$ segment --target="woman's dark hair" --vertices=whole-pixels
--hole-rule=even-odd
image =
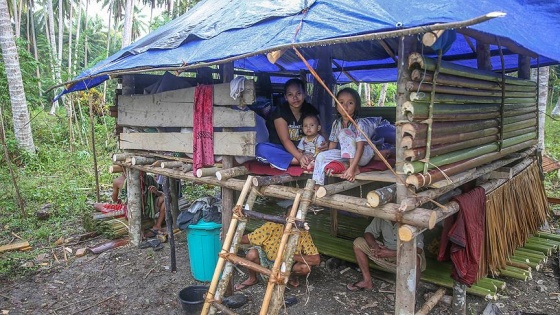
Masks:
[[[306,91],[305,84],[301,79],[296,78],[292,78],[285,82],[284,87],[284,94],[288,93],[287,92],[287,90],[290,86],[295,85],[301,88],[304,92]]]
[[[356,107],[354,113],[352,117],[353,119],[359,117],[359,114],[361,106],[361,99],[360,95],[355,89],[348,87],[347,87],[337,92],[336,97],[338,100],[339,95],[343,93],[347,93],[351,95],[354,99],[356,104]],[[340,113],[337,112],[338,116],[341,117]]]

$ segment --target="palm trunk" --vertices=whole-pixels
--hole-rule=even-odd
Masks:
[[[47,0],[48,26],[48,31],[50,43],[51,47],[50,46],[51,62],[51,67],[55,81],[57,84],[61,82],[60,77],[60,64],[57,57],[56,52],[57,54],[56,40],[54,26],[54,14],[53,9],[52,0]],[[53,103],[51,109],[50,114],[54,115],[59,106],[58,101]]]
[[[18,38],[20,37],[19,27],[20,23],[19,23],[17,18],[18,16],[18,12],[17,8],[18,8],[17,4],[17,0],[12,0],[12,17],[14,21],[15,25],[15,37]]]
[[[133,0],[126,0],[125,13],[124,24],[123,35],[122,44],[122,48],[126,47],[126,46],[130,45],[132,38],[132,22],[134,2]]]
[[[73,6],[70,4],[69,21],[70,25],[68,33],[68,64],[69,77],[74,77],[74,74],[72,70],[72,38],[73,40],[72,33],[73,29],[72,25],[73,17]],[[73,124],[73,109],[72,98],[67,98],[67,112],[69,135],[70,139],[69,140],[69,147],[71,152],[73,152],[73,146],[75,139]]]
[[[36,74],[38,81],[38,86],[40,99],[42,99],[43,93],[41,85],[41,74],[39,64],[38,50],[37,43],[37,39],[36,35],[34,17],[34,13],[33,8],[34,4],[35,3],[31,2],[29,8],[30,20],[31,36],[33,44],[33,52],[36,63],[37,61],[36,68]],[[44,106],[41,100],[41,104],[42,108]]]
[[[381,87],[381,89],[377,106],[384,106],[387,92],[388,87],[388,83],[383,83]]]
[[[74,55],[74,59],[73,57],[74,62],[72,66],[72,73],[76,73],[75,72],[77,68],[77,62],[78,58],[79,44],[80,34],[82,22],[81,23],[82,15],[82,1],[80,0],[79,2],[78,9],[79,7],[77,22],[77,26],[75,40]]]
[[[550,72],[549,67],[541,67],[543,68],[533,69],[532,74],[533,79],[535,82],[538,76],[538,109],[539,113],[538,118],[538,142],[537,149],[544,154],[545,148],[544,142],[544,138],[546,107],[548,100],[548,88],[549,78]]]
[[[0,0],[0,43],[2,50],[2,55],[7,78],[10,98],[12,109],[12,113],[15,137],[19,146],[26,151],[34,153],[35,149],[31,129],[30,118],[27,106],[18,56],[17,48],[15,44],[8,8],[6,0]]]

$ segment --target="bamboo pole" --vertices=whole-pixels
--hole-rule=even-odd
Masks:
[[[352,181],[343,181],[331,184],[321,186],[317,189],[316,196],[317,198],[321,198],[326,196],[335,194],[346,191],[353,188],[369,183],[368,181],[358,180]]]
[[[499,148],[497,143],[491,143],[477,147],[464,149],[437,156],[430,159],[428,167],[429,169],[457,162],[497,151]],[[508,148],[516,145],[536,138],[536,132],[532,132],[527,134],[509,138],[503,140],[502,148]],[[404,171],[408,173],[408,174],[417,173],[424,169],[425,162],[415,161],[413,162],[407,162],[403,167]]]
[[[490,120],[485,120],[453,122],[434,122],[432,131],[434,139],[438,136],[447,135],[455,133],[465,133],[498,127],[499,125],[497,119],[488,119]],[[426,139],[427,133],[427,126],[424,124],[411,122],[402,124],[402,130],[401,137],[409,135],[415,139],[420,138]]]
[[[366,199],[355,197],[337,194],[330,196],[326,196],[322,198],[316,198],[312,200],[312,204],[329,208],[341,209],[345,209],[345,211],[367,216],[376,217],[402,223],[429,228],[433,228],[436,218],[435,213],[431,210],[419,208],[401,215],[399,212],[400,205],[389,203],[377,208],[373,208],[368,205]],[[134,166],[130,165],[129,168],[133,169],[137,169],[149,172],[186,180],[196,183],[214,185],[224,187],[235,190],[241,191],[243,186],[244,181],[239,179],[232,178],[225,181],[220,181],[215,178],[209,177],[203,177],[199,178],[187,173],[183,173],[178,171],[147,166]],[[259,191],[262,195],[275,198],[286,199],[293,199],[298,191],[298,188],[274,185],[260,187]]]
[[[169,177],[164,177],[163,190],[164,195],[165,211],[165,221],[167,229],[168,239],[169,237],[170,253],[170,264],[172,272],[176,272],[177,268],[176,267],[176,256],[175,239],[173,231],[173,225],[174,225],[171,207],[170,180]]]
[[[245,216],[249,218],[253,218],[270,222],[278,223],[279,224],[283,224],[286,222],[286,218],[283,216],[276,216],[248,210],[244,210],[243,212]],[[299,220],[295,220],[294,225],[299,229],[304,229],[304,230],[308,229],[305,222]]]
[[[520,154],[517,154],[512,157],[501,160],[498,160],[477,169],[473,172],[469,171],[458,174],[451,178],[451,182],[447,185],[441,188],[435,189],[431,189],[418,193],[414,196],[408,198],[401,203],[405,211],[409,211],[426,203],[464,184],[465,183],[489,173],[503,166],[514,162],[523,158],[526,158],[524,160],[517,164],[519,168],[524,169],[530,165],[533,161],[533,159],[528,157],[534,150],[530,149]]]
[[[249,174],[249,170],[244,166],[237,166],[239,167],[235,167],[227,169],[223,169],[216,171],[215,175],[218,180],[222,181],[230,178],[244,175]]]
[[[417,188],[423,187],[435,182],[442,180],[447,177],[490,162],[497,160],[510,154],[530,147],[535,145],[537,141],[535,140],[529,140],[509,147],[507,147],[500,151],[473,157],[466,160],[439,167],[438,169],[431,170],[426,174],[414,174],[407,177],[406,182],[411,185]]]
[[[297,177],[294,177],[288,174],[281,174],[283,175],[267,176],[255,176],[253,179],[253,185],[257,187],[258,187],[275,184],[279,184],[283,183],[290,182],[297,180]]]
[[[463,133],[456,133],[450,132],[446,134],[439,135],[435,137],[432,137],[432,146],[441,145],[452,143],[462,142],[475,139],[496,135],[498,136],[499,130],[496,126],[491,128],[483,129],[481,130]],[[406,136],[401,139],[401,146],[406,149],[411,149],[418,148],[426,146],[426,140],[422,135],[415,139],[415,138],[411,136]]]
[[[221,168],[215,167],[211,167],[207,168],[201,168],[196,170],[196,176],[199,177],[205,177],[213,175],[215,175],[217,171],[221,170]]]
[[[436,94],[434,97],[434,102],[438,103],[457,104],[499,104],[503,103],[508,104],[522,104],[531,105],[536,104],[536,97],[516,97],[504,98],[497,96],[474,96],[468,95],[446,94]],[[410,92],[410,101],[421,102],[425,102],[427,103],[431,102],[431,96],[423,92]]]
[[[284,304],[283,294],[285,289],[285,283],[287,282],[291,272],[291,267],[294,261],[293,257],[296,250],[299,238],[299,231],[292,235],[291,234],[287,242],[285,257],[285,271],[282,272],[285,280],[286,281],[275,288],[272,297],[270,308],[267,314],[278,314],[281,308]],[[301,202],[297,211],[296,219],[302,220],[306,219],[307,212],[312,201],[315,193],[314,189],[315,181],[311,179],[308,179],[301,198]],[[288,220],[287,226],[290,222]]]
[[[225,263],[225,258],[219,257],[212,280],[207,293],[201,314],[204,315],[208,314],[209,309],[214,298],[216,288]],[[226,235],[223,242],[221,253],[227,253],[230,248],[232,240],[234,236],[237,223],[238,219],[234,216],[230,222],[230,226]],[[249,176],[244,184],[237,202],[236,207],[241,208],[247,196],[251,187],[252,181],[252,176]]]
[[[112,161],[114,162],[125,161],[127,157],[132,157],[132,155],[127,153],[114,153],[112,157]]]
[[[387,203],[395,200],[396,196],[396,183],[391,185],[387,186],[370,191],[366,196],[368,205],[372,207],[377,207],[381,205],[387,204]]]
[[[492,97],[500,97],[501,99],[502,94],[501,90],[472,89],[472,88],[452,86],[442,85],[438,78],[438,84],[435,88],[435,92],[443,94],[449,94],[469,96]],[[432,88],[431,84],[425,83],[421,83],[414,81],[410,81],[406,83],[406,89],[411,92],[431,92]],[[518,97],[525,98],[536,98],[536,91],[532,90],[533,91],[506,91],[505,97],[510,98],[514,98]]]
[[[435,306],[439,301],[445,294],[445,288],[439,288],[425,303],[415,315],[427,315]]]
[[[472,68],[455,64],[450,62],[442,61],[439,72],[447,74],[450,74],[462,77],[472,78],[482,80],[501,83],[502,82],[502,78],[501,74],[495,73],[490,71],[476,70]],[[409,56],[408,61],[409,68],[417,67],[431,71],[435,71],[436,63],[433,59],[425,57],[419,53],[414,53]],[[534,87],[536,82],[529,81],[507,76],[504,81],[508,84]]]
[[[109,168],[109,173],[113,174],[116,173],[122,173],[123,171],[123,167],[119,165],[111,165]]]
[[[439,73],[437,80],[438,84],[442,85],[466,88],[496,91],[502,91],[502,86],[501,82],[492,82],[448,74]],[[421,69],[414,69],[411,74],[411,79],[417,82],[433,83],[433,71],[425,71]],[[536,92],[537,88],[536,86],[524,86],[508,84],[505,84],[505,91],[520,92]]]
[[[160,165],[161,168],[179,168],[183,166],[183,162],[179,161],[162,161]]]
[[[132,166],[133,165],[148,165],[153,163],[157,160],[155,158],[139,156],[133,156],[131,159]]]
[[[283,234],[280,243],[276,258],[274,261],[274,264],[271,270],[271,274],[265,293],[262,306],[260,312],[261,315],[266,315],[268,311],[269,306],[275,286],[278,285],[280,288],[286,285],[280,281],[284,277],[281,277],[280,272],[281,272],[280,268],[284,261],[288,257],[284,257],[285,248],[289,237],[292,230],[292,223],[289,219],[285,225]],[[296,196],[290,212],[288,218],[295,218],[296,216],[297,209],[299,205],[301,197],[301,195],[299,192]],[[285,269],[291,269],[291,265],[286,264]],[[289,252],[285,254],[289,257]]]
[[[463,149],[480,147],[481,146],[498,141],[498,134],[495,135],[487,136],[464,141],[465,142],[458,142],[446,144],[435,145],[431,147],[431,153],[432,157],[434,157],[448,153],[458,151]],[[404,151],[405,159],[410,162],[422,160],[425,156],[427,147],[420,147],[418,148],[408,149]]]
[[[436,121],[441,121],[486,120],[500,117],[500,112],[499,114],[500,104],[456,104],[438,103],[434,105],[434,115],[433,119]],[[428,110],[429,104],[425,103],[407,101],[403,106],[404,113],[409,121],[420,121],[428,117]],[[505,117],[515,116],[531,112],[536,112],[536,106],[526,106],[526,104],[505,104]]]
[[[227,289],[231,282],[231,278],[234,270],[232,261],[231,257],[225,263],[224,270],[220,279],[216,292],[215,296],[215,300],[221,301],[221,296],[227,293]],[[228,254],[234,254],[238,252],[238,248],[242,237],[244,233],[247,222],[245,218],[237,216],[239,214],[233,214],[238,220],[234,235],[232,239],[231,245],[228,253],[223,254],[225,259]],[[258,194],[258,190],[253,187],[247,198],[245,206],[248,210],[253,209],[254,203]],[[214,314],[214,310],[211,306],[210,310],[210,314]]]

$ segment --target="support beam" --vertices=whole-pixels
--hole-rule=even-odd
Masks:
[[[177,271],[176,263],[176,259],[175,242],[173,230],[173,221],[171,207],[171,203],[170,184],[170,177],[164,177],[163,190],[164,195],[165,211],[165,221],[169,240],[170,250],[170,264],[172,273]]]
[[[397,263],[399,267],[396,272],[396,279],[395,290],[396,294],[395,307],[395,314],[414,314],[417,276],[416,242],[413,240],[409,242],[403,242],[397,239]],[[396,121],[405,121],[403,105],[409,99],[410,94],[406,89],[406,84],[410,79],[407,61],[410,54],[416,51],[417,41],[415,36],[404,36],[399,39],[399,48],[398,53],[399,59],[398,68]],[[408,197],[408,190],[405,184],[405,174],[403,170],[403,166],[405,161],[404,150],[400,142],[401,137],[397,137],[396,150],[396,174],[401,178],[396,181],[397,198],[397,204]],[[396,135],[402,134],[402,124],[397,124]]]
[[[530,80],[531,78],[531,57],[530,57],[523,55],[519,55],[518,58],[518,78],[523,79]]]
[[[492,64],[490,58],[491,57],[490,50],[490,45],[479,41],[477,41],[476,44],[477,66],[478,69],[486,70],[491,71],[492,69]]]
[[[141,211],[142,197],[140,181],[140,171],[136,169],[132,168],[128,168],[128,173],[126,178],[127,182],[127,214],[129,225],[129,234],[131,245],[138,246],[141,240]]]
[[[172,216],[173,228],[177,228],[177,218],[179,214],[179,202],[180,188],[181,190],[180,184],[180,180],[173,178],[169,179],[170,183],[169,188],[170,189],[171,203],[171,212]]]
[[[466,315],[466,290],[467,292],[466,285],[465,285],[455,281],[453,283],[453,291],[452,310],[452,314],[455,315]]]

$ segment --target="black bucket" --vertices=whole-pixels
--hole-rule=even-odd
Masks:
[[[204,296],[210,287],[206,286],[190,286],[181,290],[178,295],[180,301],[185,314],[200,314],[204,303]]]

